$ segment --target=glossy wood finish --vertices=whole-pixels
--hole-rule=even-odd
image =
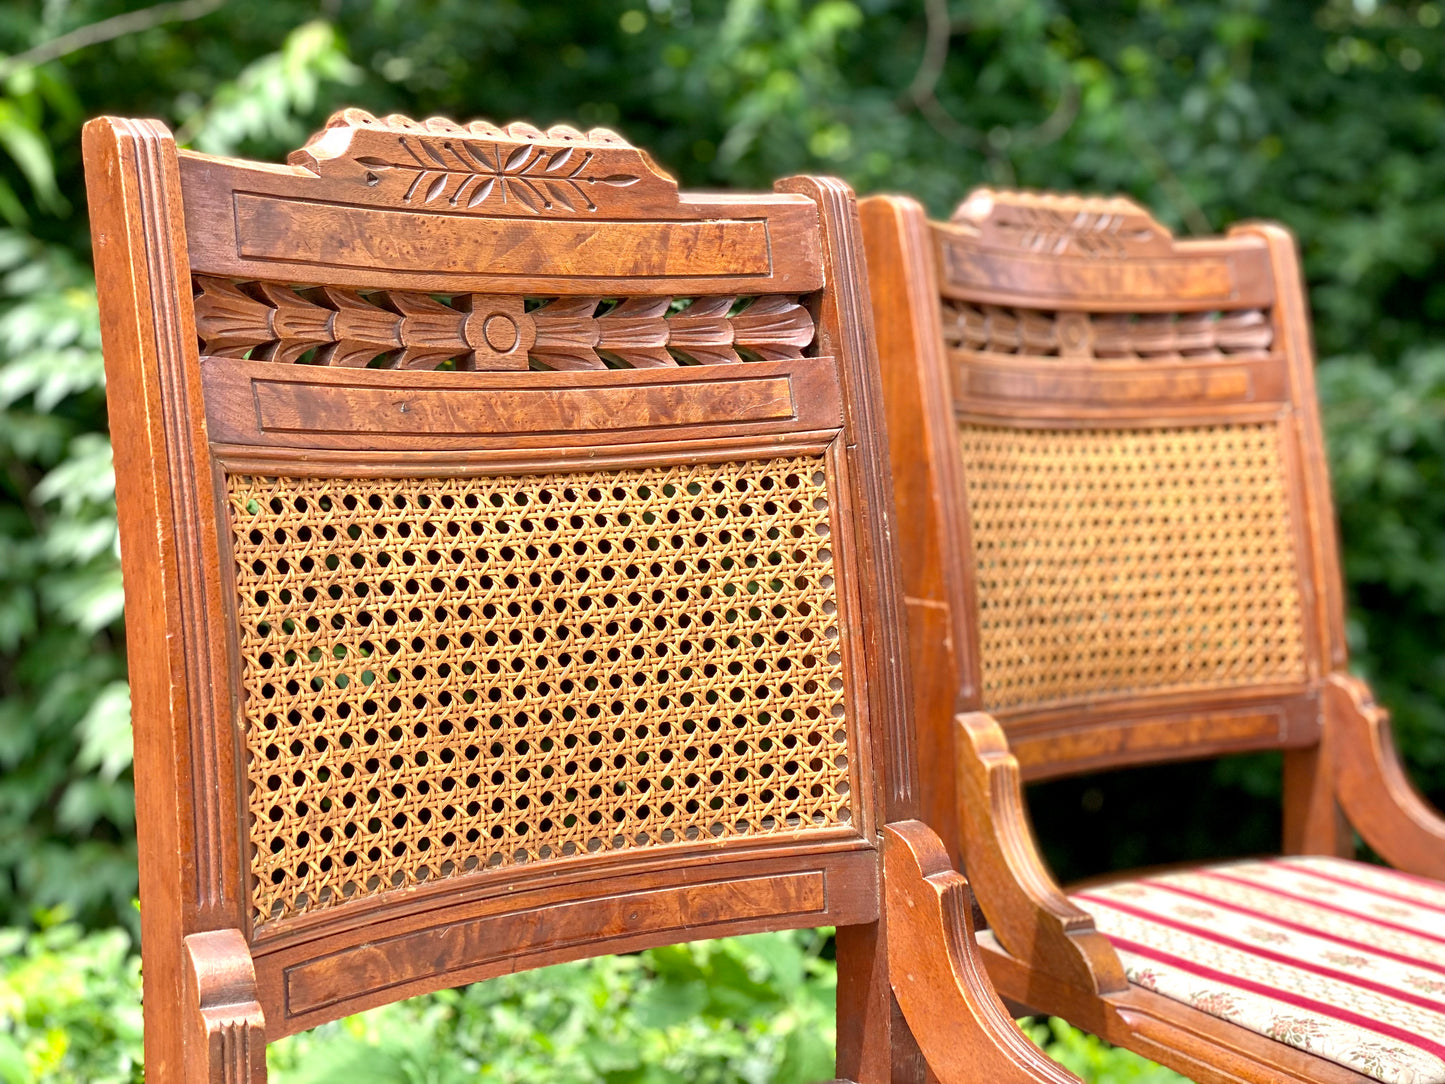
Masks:
[[[283,167],[181,153],[159,123],[102,117],[86,126],[85,147],[118,481],[135,720],[148,1078],[157,1081],[263,1081],[265,1041],[397,998],[543,964],[703,937],[819,925],[839,927],[839,1074],[859,1081],[976,1080],[975,1059],[989,1059],[992,1080],[1066,1079],[1015,1030],[987,983],[971,944],[887,909],[882,832],[916,814],[917,784],[876,363],[853,195],[836,180],[794,177],[770,195],[690,195],[613,132],[383,118],[346,110]],[[972,1021],[937,1051],[916,1039],[920,992],[969,1006]],[[915,952],[953,953],[955,970],[896,982],[894,928]]]
[[[1023,782],[1163,760],[1202,758],[1253,749],[1285,750],[1284,840],[1288,853],[1349,854],[1352,830],[1401,870],[1445,878],[1445,822],[1413,791],[1394,755],[1387,718],[1358,679],[1345,674],[1343,600],[1308,327],[1293,239],[1276,225],[1241,225],[1224,238],[1178,241],[1130,201],[978,190],[945,225],[905,198],[875,197],[862,202],[863,227],[880,345],[915,678],[923,814],[967,873],[990,925],[982,940],[991,976],[1010,1002],[1063,1017],[1201,1081],[1363,1081],[1354,1073],[1126,983],[1123,967],[1091,917],[1066,897],[1039,856],[1022,794]],[[1290,570],[1279,596],[1297,615],[1296,662],[1230,665],[1243,677],[1182,679],[1177,689],[1148,669],[1151,643],[1187,675],[1188,656],[1171,628],[1113,633],[1122,644],[1113,662],[1130,676],[1111,685],[1097,671],[1078,671],[1094,685],[1072,688],[1049,670],[986,658],[977,509],[971,507],[965,440],[1033,440],[1019,446],[1043,458],[1053,442],[1092,435],[1128,448],[1132,433],[1178,434],[1201,445],[1235,429],[1267,434],[1279,559]],[[1170,575],[1156,552],[1113,554]],[[1217,566],[1186,570],[1205,590]],[[1062,444],[1069,455],[1094,455],[1088,443]],[[1107,459],[1090,484],[1108,485]],[[1258,499],[1234,481],[1238,501]]]

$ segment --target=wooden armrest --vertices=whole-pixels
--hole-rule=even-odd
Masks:
[[[1350,675],[1337,673],[1327,679],[1324,696],[1326,735],[1340,806],[1366,843],[1393,866],[1404,871],[1438,880],[1445,880],[1445,820],[1418,793],[1406,775],[1395,749],[1387,710],[1375,703],[1368,684]]]
[[[267,1073],[265,1057],[264,1015],[258,999],[255,971],[247,940],[238,929],[228,929],[191,934],[185,938],[187,1002],[190,1014],[186,1024],[186,1067],[182,1079],[188,1084],[265,1084]],[[148,1073],[156,1070],[148,1064]]]
[[[941,1084],[981,1081],[1000,1082],[1044,1081],[1059,1084],[1078,1080],[1032,1044],[1011,1020],[987,978],[974,938],[968,881],[951,866],[941,839],[920,821],[901,821],[884,828],[887,946],[893,993],[928,1065]]]
[[[1006,951],[1028,965],[1071,985],[1100,994],[1124,990],[1128,987],[1121,962],[1109,941],[1096,930],[1092,916],[1071,903],[1053,879],[1038,853],[1023,797],[1018,764],[997,721],[987,713],[975,712],[955,716],[957,804],[962,821],[965,868],[992,930]]]

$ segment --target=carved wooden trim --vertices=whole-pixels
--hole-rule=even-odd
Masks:
[[[1438,880],[1445,879],[1445,820],[1421,797],[1404,772],[1395,749],[1388,712],[1376,703],[1367,684],[1349,674],[1330,674],[1325,683],[1326,747],[1331,755],[1340,805],[1363,839],[1391,865],[1405,871]]]
[[[678,203],[677,182],[657,167],[650,157],[610,130],[597,128],[585,133],[562,124],[543,131],[522,121],[501,127],[479,119],[463,125],[437,116],[419,121],[399,115],[378,118],[358,108],[334,113],[325,127],[287,160],[323,176],[350,178],[397,206],[427,206],[454,211],[556,217],[586,216],[610,209],[617,193],[628,189],[627,203],[654,199],[660,207]]]
[[[952,222],[977,229],[981,243],[992,247],[1053,256],[1116,259],[1131,257],[1169,255],[1174,244],[1170,232],[1137,203],[1124,197],[1099,197],[1039,192],[1007,191],[976,188],[955,211]]]
[[[1028,961],[1049,960],[1051,972],[1072,985],[1094,993],[1109,993],[1127,988],[1121,962],[1107,939],[1096,930],[1093,917],[1073,904],[1063,893],[1041,861],[1024,806],[1018,763],[1001,728],[991,715],[975,711],[955,717],[956,782],[966,863],[991,926],[1003,947],[1017,958]]]
[[[193,934],[184,939],[187,964],[186,978],[188,1011],[193,1013],[185,1079],[192,1084],[266,1084],[265,1017],[260,1005],[254,965],[246,940],[239,930],[227,929]]]
[[[1057,311],[972,304],[944,298],[941,305],[945,345],[954,349],[1001,354],[1100,360],[1188,361],[1267,357],[1274,342],[1273,322],[1269,311],[1255,308],[1227,311],[1140,314]]]
[[[919,821],[904,821],[884,827],[886,914],[889,967],[894,994],[938,1081],[946,1083],[983,1080],[1005,1082],[1040,1081],[1063,1084],[1077,1078],[1047,1057],[1018,1030],[995,993],[982,964],[971,915],[972,898],[966,879],[952,868],[939,838]]]
[[[795,297],[771,295],[748,299],[729,296],[676,299],[671,296],[631,298],[613,302],[596,297],[556,297],[528,311],[522,297],[475,294],[455,295],[446,303],[429,294],[397,290],[366,293],[335,287],[302,288],[269,282],[238,283],[208,276],[194,276],[197,331],[203,354],[296,363],[314,351],[313,363],[324,366],[435,369],[449,362],[463,370],[490,371],[535,368],[558,370],[671,367],[686,363],[716,364],[797,359],[816,337],[812,315]]]

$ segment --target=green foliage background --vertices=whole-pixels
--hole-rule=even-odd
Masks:
[[[775,176],[804,170],[840,173],[862,191],[907,190],[942,216],[977,182],[1132,193],[1183,234],[1216,231],[1245,216],[1278,218],[1298,232],[1311,295],[1351,600],[1354,660],[1394,712],[1401,745],[1421,788],[1445,805],[1445,393],[1445,8],[1435,0],[604,0],[267,0],[185,0],[144,9],[114,0],[15,0],[0,7],[0,924],[33,931],[0,944],[0,1080],[128,1078],[136,1023],[126,1015],[135,880],[128,705],[111,476],[78,138],[82,120],[99,112],[160,116],[197,149],[279,159],[336,107],[616,126],[691,186],[767,186]],[[1268,849],[1277,843],[1277,760],[1251,758],[1050,785],[1034,794],[1035,811],[1059,873],[1071,877],[1121,863]],[[596,1008],[626,1002],[685,956],[700,982],[721,958],[778,986],[754,945],[587,966],[586,978],[461,994],[393,1011],[399,1032],[443,1036],[469,1066],[457,1019],[490,1021],[593,991]],[[785,1028],[774,1033],[768,1065],[721,1060],[718,1079],[788,1079]],[[68,1069],[55,1034],[115,1056],[104,1068]],[[1113,1056],[1073,1035],[1050,1048],[1095,1059]],[[1178,829],[1166,836],[1143,830],[1167,806]],[[284,1055],[305,1080],[308,1047],[300,1041]],[[386,1079],[433,1079],[421,1069],[401,1067]],[[781,986],[791,1012],[808,983]],[[647,1078],[594,1067],[600,1080]],[[98,994],[55,1007],[90,983]],[[600,1031],[577,1042],[620,1043]]]

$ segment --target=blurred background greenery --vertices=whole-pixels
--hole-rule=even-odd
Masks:
[[[1130,192],[1182,234],[1214,232],[1243,217],[1276,217],[1299,234],[1310,291],[1349,585],[1354,660],[1394,712],[1402,749],[1422,790],[1445,800],[1445,328],[1445,6],[1433,0],[515,0],[180,0],[147,7],[113,0],[12,0],[0,6],[0,928],[0,1070],[0,1082],[136,1080],[135,850],[122,612],[103,386],[78,137],[83,119],[101,112],[162,117],[192,148],[279,159],[343,103],[385,111],[615,126],[691,186],[767,186],[775,176],[805,170],[839,173],[861,191],[908,190],[942,216],[976,183]],[[289,1041],[274,1052],[278,1080],[790,1080],[829,1075],[832,989],[827,939],[808,934],[700,945],[564,967],[413,1002]],[[1123,864],[1270,850],[1278,844],[1278,759],[1251,757],[1048,784],[1030,797],[1055,869],[1067,879]],[[1037,1024],[1034,1036],[1092,1080],[1164,1080],[1164,1073],[1065,1029]],[[1166,806],[1173,832],[1148,833]]]

